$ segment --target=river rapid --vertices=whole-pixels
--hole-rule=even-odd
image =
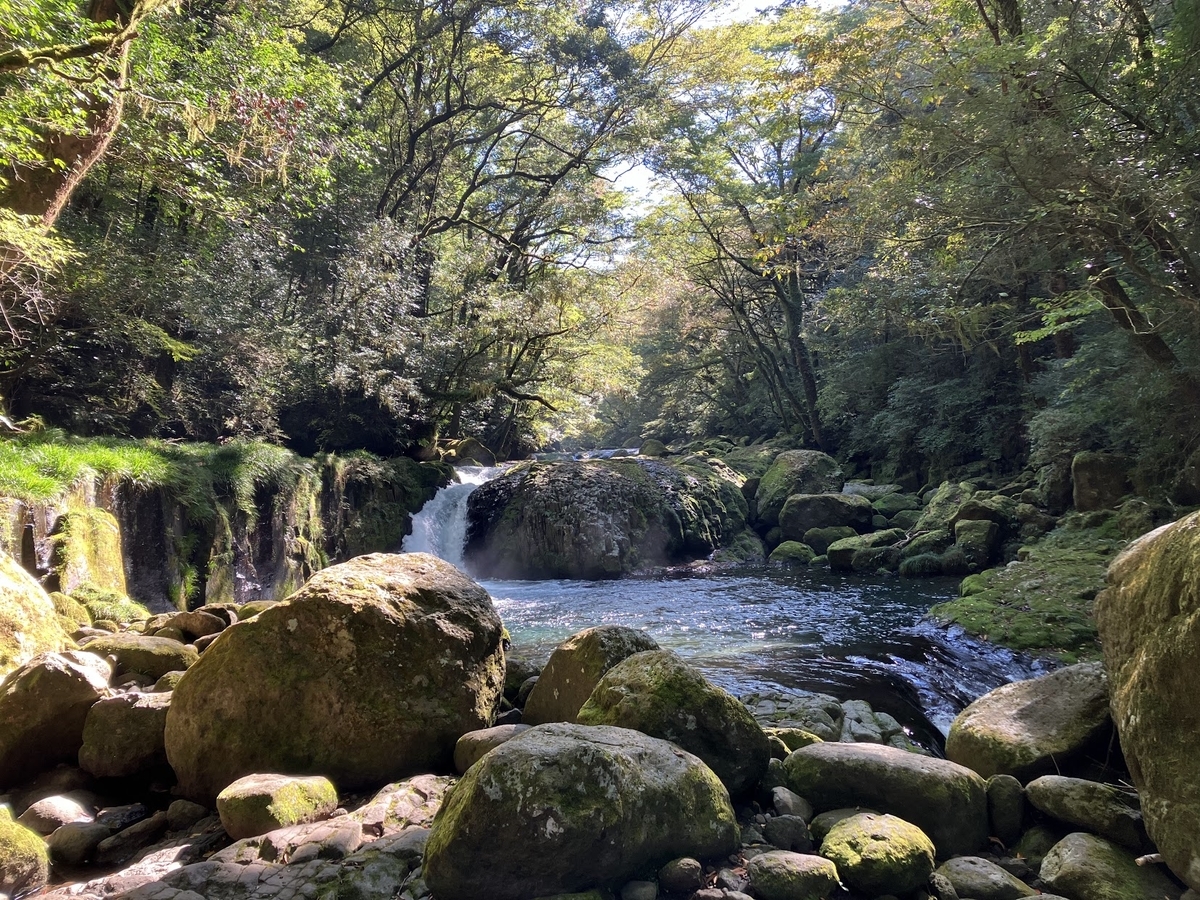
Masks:
[[[844,575],[824,569],[737,566],[733,568],[690,568],[612,581],[479,581],[488,590],[512,638],[512,653],[542,663],[562,639],[591,625],[618,624],[647,631],[658,643],[688,659],[710,679],[738,696],[756,692],[820,691],[845,699],[861,699],[899,719],[922,744],[938,749],[953,717],[971,700],[1001,684],[1045,672],[1046,664],[938,626],[924,618],[929,606],[956,595],[956,579],[902,579],[891,576]],[[404,552],[430,552],[469,572],[462,560],[468,494],[503,470],[465,466],[457,471],[459,482],[445,488],[414,517],[413,532],[403,543]]]

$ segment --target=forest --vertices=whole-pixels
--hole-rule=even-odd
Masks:
[[[0,0],[0,302],[4,318],[0,378],[5,430],[214,442],[250,437],[309,453],[357,450],[428,458],[440,441],[474,436],[504,459],[535,451],[719,438],[736,444],[778,438],[835,454],[861,475],[921,485],[953,473],[1001,475],[1103,449],[1137,459],[1137,484],[1169,490],[1200,437],[1200,225],[1200,6],[1193,0],[904,0],[824,6],[788,2],[739,15],[710,0],[182,0]]]

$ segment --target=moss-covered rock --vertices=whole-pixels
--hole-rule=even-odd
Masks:
[[[94,622],[109,621],[121,624],[144,621],[151,617],[151,613],[145,606],[132,600],[122,592],[99,588],[93,585],[82,585],[71,592],[70,597],[85,607]]]
[[[1194,513],[1137,540],[1115,560],[1108,572],[1109,588],[1098,598],[1096,612],[1110,684],[1111,708],[1133,783],[1140,793],[1147,830],[1173,872],[1194,889],[1200,890],[1200,783],[1195,776],[1196,735],[1200,733],[1200,709],[1195,701],[1200,692],[1200,545],[1200,513]]]
[[[209,803],[221,789],[242,775],[267,771],[326,775],[342,788],[353,789],[432,767],[450,767],[455,742],[461,734],[489,725],[503,686],[502,626],[487,593],[451,565],[425,554],[373,554],[321,571],[290,599],[226,630],[184,677],[175,690],[167,720],[166,748],[184,797]]]
[[[1114,508],[1121,498],[1132,491],[1130,477],[1131,459],[1114,454],[1085,451],[1075,455],[1071,463],[1071,475],[1073,486],[1073,503],[1077,511],[1084,512]]]
[[[839,540],[856,536],[857,532],[848,526],[838,526],[834,527],[809,529],[803,536],[802,542],[813,548],[818,555],[824,555],[832,544]]]
[[[967,482],[956,483],[944,482],[925,498],[924,510],[914,529],[919,531],[949,530],[954,516],[959,509],[975,492],[975,487]]]
[[[754,788],[765,771],[770,754],[767,736],[743,704],[724,690],[711,684],[695,669],[668,649],[635,653],[611,668],[601,679],[576,717],[579,724],[619,726],[672,742],[700,758],[717,774],[732,796],[739,796]]]
[[[87,652],[105,658],[112,657],[116,658],[116,675],[135,673],[156,680],[168,672],[187,669],[199,659],[199,654],[194,647],[166,637],[145,636],[129,632],[124,632],[102,637],[91,638],[82,648]]]
[[[525,702],[522,721],[527,724],[536,725],[552,722],[575,722],[577,715],[605,673],[624,659],[636,653],[659,649],[658,644],[645,632],[614,625],[592,627],[571,636],[556,648]]]
[[[762,900],[823,900],[838,884],[838,870],[833,862],[815,855],[780,850],[763,853],[756,856],[747,863],[746,870],[754,895]]]
[[[532,726],[524,724],[507,724],[469,732],[461,736],[456,743],[454,754],[454,768],[459,774],[463,774],[486,753]]]
[[[280,601],[268,600],[260,600],[256,601],[251,601],[237,606],[237,616],[239,621],[243,621],[252,617],[275,605]]]
[[[14,821],[11,812],[7,806],[0,805],[0,894],[7,896],[17,896],[38,890],[46,884],[49,876],[49,854],[45,843],[38,834]]]
[[[947,757],[987,778],[1002,772],[1026,781],[1039,774],[1057,771],[1100,743],[1106,743],[1112,729],[1108,711],[1108,684],[1102,665],[1094,662],[1067,667],[1041,677],[1002,685],[971,703],[952,723],[946,742]]]
[[[40,653],[60,650],[73,645],[60,620],[53,601],[37,581],[9,556],[0,553],[0,678]]]
[[[902,511],[915,511],[923,509],[920,499],[910,494],[897,493],[889,493],[871,502],[874,510],[890,520]]]
[[[519,466],[473,491],[468,502],[469,525],[464,555],[472,569],[490,577],[611,579],[641,568],[702,557],[733,541],[745,527],[749,507],[741,492],[741,477],[715,459],[691,457],[675,463],[645,458],[533,463]]]
[[[315,821],[328,817],[338,806],[338,794],[332,782],[321,776],[298,777],[275,774],[251,774],[238,779],[226,787],[217,795],[216,806],[222,825],[229,836],[236,840],[257,836],[283,827]]]
[[[805,747],[791,754],[784,763],[788,787],[821,810],[860,806],[902,817],[920,827],[933,841],[940,857],[968,853],[985,845],[988,835],[986,784],[978,774],[954,763],[880,745],[825,742]]]
[[[903,577],[916,578],[923,578],[934,577],[942,574],[942,564],[940,554],[923,553],[910,557],[901,559],[898,570],[899,574]]]
[[[69,593],[85,584],[122,594],[126,594],[126,586],[120,528],[115,516],[100,507],[71,504],[69,510],[59,517],[50,537],[50,562],[55,584],[59,590]]]
[[[762,478],[755,496],[759,525],[766,529],[779,523],[779,516],[787,499],[794,494],[818,494],[840,491],[844,480],[840,465],[831,457],[819,451],[811,450],[791,450],[778,454]]]
[[[1057,821],[1104,837],[1135,853],[1147,852],[1149,846],[1136,795],[1116,787],[1084,779],[1052,775],[1046,775],[1031,781],[1026,787],[1026,796],[1031,806]]]
[[[15,785],[61,762],[74,763],[81,745],[85,721],[90,707],[105,694],[111,672],[108,663],[92,655],[68,650],[63,654],[49,653],[39,655],[6,678],[0,686],[0,789]]]
[[[171,693],[126,693],[98,701],[89,709],[83,732],[83,742],[79,752],[79,766],[96,777],[123,777],[152,772],[166,766],[164,735],[167,714],[171,699]]]
[[[849,527],[860,533],[871,530],[872,509],[870,503],[862,496],[830,493],[826,494],[794,494],[788,497],[777,516],[783,539],[802,541],[809,530],[821,528]]]
[[[1067,835],[1045,855],[1039,873],[1040,878],[1051,890],[1076,900],[1178,900],[1183,890],[1154,865],[1138,866],[1133,855],[1104,838],[1078,832]]]
[[[737,534],[732,541],[714,552],[709,559],[716,563],[762,563],[766,555],[764,543],[760,537],[747,527]]]
[[[994,521],[983,519],[960,519],[954,524],[955,544],[962,552],[972,570],[980,570],[987,567],[996,558],[1000,545],[1000,528]]]
[[[644,441],[638,450],[638,455],[650,457],[663,457],[668,455],[668,448],[662,441],[652,438]]]
[[[904,532],[898,529],[890,529],[880,532],[841,539],[828,546],[827,553],[830,567],[836,571],[871,571],[882,566],[892,568],[899,564],[899,549],[889,554],[864,554],[860,551],[878,550],[888,548],[897,543],[905,537]]]
[[[948,860],[936,869],[936,873],[947,879],[960,897],[982,900],[1016,900],[1020,898],[1037,896],[1038,892],[993,862],[977,857],[968,856]]]
[[[929,554],[940,555],[954,544],[954,536],[948,528],[940,528],[916,534],[902,549],[901,556],[904,560],[920,555]]]
[[[814,549],[808,545],[797,541],[785,541],[775,548],[770,554],[769,561],[773,563],[782,563],[792,565],[808,565],[817,555]]]
[[[438,900],[513,900],[623,883],[675,858],[724,856],[736,848],[736,822],[726,791],[714,774],[697,758],[667,742],[632,731],[612,727],[553,724],[533,728],[499,746],[473,766],[450,793],[435,819],[424,857],[424,878]]]
[[[69,623],[73,627],[69,630],[73,631],[82,627],[88,627],[92,625],[92,618],[86,607],[73,598],[60,592],[54,592],[49,595],[65,629]]]
[[[872,897],[885,893],[900,895],[908,894],[926,883],[934,870],[935,846],[920,828],[896,816],[861,813],[844,819],[833,826],[823,840],[820,849],[821,855],[833,862],[843,883]]]

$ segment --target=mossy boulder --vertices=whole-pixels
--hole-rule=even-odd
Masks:
[[[971,852],[985,845],[988,835],[986,783],[977,773],[947,760],[937,759],[882,745],[825,742],[795,750],[783,763],[789,789],[809,800],[818,811],[861,806],[898,816],[925,830],[942,857]]]
[[[228,835],[235,840],[257,836],[280,828],[319,820],[328,817],[338,807],[338,794],[332,782],[321,776],[300,777],[275,774],[251,774],[235,780],[217,795],[216,806],[222,825]]]
[[[425,554],[371,554],[321,571],[291,598],[225,630],[176,686],[166,724],[166,749],[183,797],[210,804],[220,790],[243,775],[261,772],[326,775],[342,789],[356,789],[424,770],[450,767],[455,743],[460,735],[489,725],[503,686],[502,626],[486,591],[449,564]]]
[[[991,861],[977,857],[965,856],[948,860],[936,869],[936,873],[950,882],[958,896],[978,900],[1017,900],[1021,898],[1037,896],[1039,892]]]
[[[896,493],[889,493],[873,501],[872,506],[875,512],[890,520],[902,511],[915,511],[923,509],[920,499],[910,494]]]
[[[795,494],[819,494],[840,491],[844,481],[842,469],[835,459],[819,451],[811,450],[791,450],[780,453],[763,476],[755,496],[759,525],[763,528],[768,528],[780,523],[779,516],[788,498]]]
[[[168,672],[189,669],[200,657],[194,647],[166,637],[147,636],[128,632],[123,632],[90,639],[82,648],[87,652],[105,658],[113,657],[116,661],[115,675],[134,673],[156,680]]]
[[[69,594],[78,587],[89,585],[99,589],[125,594],[126,588],[120,527],[115,517],[107,511],[98,507],[72,504],[58,519],[50,536],[50,562],[54,583],[57,589]]]
[[[901,552],[901,558],[906,559],[925,554],[940,555],[954,544],[954,536],[948,528],[940,528],[916,534],[904,547]]]
[[[971,569],[979,570],[986,568],[996,557],[999,551],[1001,534],[999,526],[993,521],[984,519],[972,520],[963,519],[954,524],[955,546],[959,548]]]
[[[13,820],[11,810],[6,806],[0,804],[0,894],[7,896],[17,896],[39,890],[47,883],[49,875],[49,852],[41,836]]]
[[[1178,900],[1183,892],[1169,877],[1154,865],[1139,866],[1132,854],[1104,838],[1076,831],[1066,836],[1047,853],[1041,864],[1039,876],[1047,887],[1074,900]]]
[[[500,745],[474,765],[450,792],[434,820],[424,857],[424,879],[438,900],[518,900],[603,886],[618,886],[675,858],[725,856],[737,847],[737,827],[726,789],[701,760],[670,743],[634,731],[606,726],[553,724],[535,727]]]
[[[577,715],[578,723],[588,725],[609,725],[630,729],[674,743],[703,760],[715,772],[732,796],[740,796],[755,787],[766,769],[771,754],[767,736],[743,704],[723,689],[709,683],[701,673],[668,649],[635,653],[614,666],[603,676]]]
[[[1119,501],[1134,489],[1130,480],[1131,459],[1120,455],[1086,451],[1074,455],[1071,464],[1071,475],[1073,486],[1073,505],[1078,512],[1085,512],[1115,508]]]
[[[122,592],[99,588],[93,585],[83,585],[70,592],[70,597],[83,605],[94,622],[109,621],[121,624],[145,621],[151,617],[151,613],[145,606],[132,600]]]
[[[1108,683],[1102,665],[1095,662],[1066,667],[1041,677],[1002,685],[971,703],[953,721],[946,742],[946,757],[987,777],[1001,773],[1011,775],[1024,782],[1037,775],[1057,771],[1097,745],[1106,742],[1112,730],[1108,710]]]
[[[85,722],[90,707],[105,695],[111,673],[108,663],[92,655],[75,651],[39,655],[9,675],[0,686],[0,789],[15,785],[53,767],[60,762],[74,763],[82,743]]]
[[[824,555],[832,544],[839,540],[856,536],[857,532],[853,528],[846,526],[837,526],[824,528],[812,528],[803,535],[802,543],[809,545],[819,555]]]
[[[762,539],[751,529],[745,528],[734,537],[731,542],[717,550],[711,555],[710,560],[716,563],[762,563],[766,556],[765,546]]]
[[[746,873],[755,896],[764,900],[824,900],[838,884],[838,870],[833,862],[819,856],[779,850],[762,853],[753,857],[746,865]]]
[[[926,498],[923,512],[914,529],[918,531],[930,531],[949,528],[956,512],[976,491],[974,485],[966,482],[955,483],[945,481]]]
[[[849,527],[860,533],[871,530],[872,509],[869,501],[859,495],[831,494],[794,494],[788,497],[777,516],[782,539],[801,541],[810,529],[838,527]]]
[[[86,607],[73,598],[60,592],[52,592],[50,597],[65,629],[72,625],[71,631],[84,627],[90,627],[93,620]]]
[[[770,554],[769,561],[773,563],[781,563],[791,565],[808,565],[817,555],[814,549],[808,545],[797,541],[785,541],[775,548]]]
[[[1030,805],[1040,812],[1061,823],[1079,828],[1106,838],[1135,853],[1146,852],[1149,848],[1136,794],[1116,787],[1084,779],[1053,775],[1046,775],[1031,781],[1026,787],[1026,797]]]
[[[523,710],[523,723],[534,725],[556,722],[575,722],[578,713],[606,672],[623,660],[636,653],[659,649],[658,644],[645,632],[614,625],[592,627],[569,637],[555,649],[527,698]]]
[[[853,570],[870,571],[880,567],[895,568],[899,563],[899,549],[889,554],[864,553],[860,551],[884,550],[904,539],[905,533],[898,529],[889,529],[880,532],[841,539],[830,545],[827,550],[829,565],[834,571],[849,571]]]
[[[83,742],[78,756],[80,768],[98,777],[123,777],[153,772],[166,766],[164,735],[167,714],[171,699],[171,693],[126,693],[97,701],[89,710],[83,732]]]
[[[908,894],[927,882],[934,869],[935,852],[933,843],[920,828],[893,815],[861,813],[841,820],[830,829],[821,844],[820,853],[835,864],[841,881],[848,886],[869,896],[875,896],[885,893],[900,895]]]
[[[531,463],[516,467],[475,490],[468,500],[468,529],[464,553],[471,569],[489,577],[610,579],[643,568],[703,557],[734,540],[745,527],[749,508],[741,492],[742,477],[715,459],[691,457],[674,463],[648,458]]]
[[[1114,561],[1108,572],[1109,587],[1097,598],[1096,613],[1110,685],[1111,710],[1132,779],[1140,795],[1147,830],[1173,872],[1194,889],[1200,890],[1200,781],[1196,777],[1196,736],[1200,731],[1200,623],[1200,513],[1194,513],[1138,539]]]
[[[663,457],[668,455],[669,451],[667,447],[662,441],[651,438],[644,441],[638,450],[638,455],[650,457]]]
[[[60,650],[73,645],[60,620],[54,602],[38,582],[7,554],[0,553],[0,677],[43,652]]]

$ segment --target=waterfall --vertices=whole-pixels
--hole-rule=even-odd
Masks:
[[[467,500],[475,488],[502,473],[506,467],[487,467],[466,466],[455,469],[456,482],[443,487],[412,519],[412,533],[404,538],[402,552],[424,552],[432,554],[460,568],[464,569],[463,554],[467,522]]]

